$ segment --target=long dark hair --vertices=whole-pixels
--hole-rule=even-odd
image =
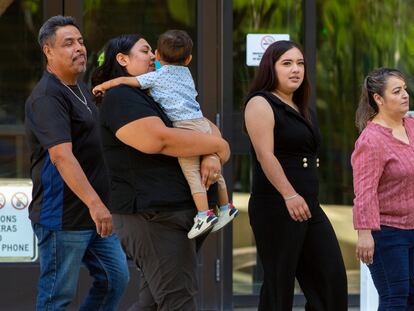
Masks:
[[[295,42],[282,40],[283,41],[277,41],[271,44],[266,50],[262,58],[258,69],[250,87],[247,97],[249,99],[255,93],[259,91],[273,91],[277,88],[279,83],[275,69],[275,64],[284,53],[293,48],[297,48],[302,54],[305,59],[305,57],[302,48],[297,44]],[[310,120],[309,109],[310,86],[307,74],[306,65],[306,60],[305,62],[304,78],[301,86],[293,93],[293,101],[298,107],[301,114],[306,120]],[[245,109],[245,104],[243,109]]]
[[[360,132],[366,127],[368,121],[373,119],[379,111],[378,106],[374,99],[374,94],[377,94],[383,97],[387,82],[390,77],[396,77],[405,81],[405,77],[398,69],[381,67],[381,68],[376,69],[369,73],[364,80],[362,88],[359,102],[358,107],[356,111],[356,117],[355,121],[356,125]]]
[[[129,76],[129,75],[125,68],[119,64],[116,59],[117,53],[122,53],[129,56],[130,51],[137,41],[144,37],[137,34],[123,34],[112,39],[108,42],[104,51],[104,61],[101,66],[97,67],[93,73],[91,79],[92,87],[102,83],[115,78],[122,76]]]

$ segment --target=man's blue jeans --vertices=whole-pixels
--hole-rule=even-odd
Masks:
[[[381,230],[372,232],[375,243],[375,248],[373,262],[369,267],[374,283],[379,294],[379,306],[378,311],[403,311],[414,310],[414,230],[406,230],[385,226],[381,226]]]
[[[116,234],[106,238],[102,238],[93,230],[69,231],[51,231],[42,226],[35,224],[34,230],[39,242],[40,256],[40,274],[36,307],[36,311],[58,311],[66,309],[76,294],[79,273],[82,263],[87,267],[94,281],[87,297],[80,309],[86,311],[108,311],[116,310],[129,279],[129,274],[125,255]]]

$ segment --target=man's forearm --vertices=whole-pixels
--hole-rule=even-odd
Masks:
[[[103,205],[101,200],[93,188],[90,184],[80,165],[77,160],[73,156],[73,159],[62,159],[55,164],[60,174],[68,186],[79,198],[89,208],[94,207],[98,205]]]
[[[112,232],[112,217],[109,211],[104,204],[89,182],[82,168],[72,152],[72,147],[71,143],[64,143],[48,149],[49,150],[50,158],[54,164],[67,185],[80,200],[88,207],[91,218],[95,224],[97,233],[103,237],[109,236]]]
[[[65,151],[55,152],[51,158],[54,165],[55,165],[61,176],[67,185],[74,193],[88,208],[95,207],[99,205],[104,205],[98,195],[89,182],[79,163],[69,148],[65,148]]]

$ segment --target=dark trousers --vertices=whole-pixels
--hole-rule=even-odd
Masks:
[[[310,208],[312,215],[311,219],[302,223],[292,220],[283,202],[275,202],[274,198],[262,196],[263,197],[251,197],[249,203],[249,217],[256,241],[257,250],[263,266],[264,276],[260,296],[259,311],[292,311],[295,276],[303,291],[307,301],[305,309],[309,311],[347,311],[347,284],[346,273],[338,242],[330,222],[316,200],[306,200]]]
[[[114,228],[128,257],[132,258],[140,269],[142,274],[138,302],[128,311],[197,311],[196,301],[197,289],[197,280],[196,271],[197,267],[196,248],[196,241],[188,239],[187,234],[191,228],[195,211],[191,210],[171,212],[149,212],[130,215],[113,214]]]
[[[375,249],[374,253],[373,264],[368,265],[375,285],[379,295],[379,311],[395,311],[399,310],[404,311],[410,311],[414,310],[414,230],[406,230],[385,226],[381,226],[381,230],[372,232],[375,243]]]

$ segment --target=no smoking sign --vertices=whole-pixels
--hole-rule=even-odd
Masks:
[[[27,207],[29,202],[26,194],[22,192],[17,192],[12,196],[11,203],[14,208],[18,210],[22,210],[26,208]]]
[[[277,41],[284,40],[289,40],[290,36],[287,34],[247,34],[246,41],[246,64],[249,66],[259,66],[260,62],[265,51],[271,44]]]
[[[266,50],[269,45],[270,45],[276,41],[274,37],[269,35],[266,35],[262,37],[261,42],[261,47],[264,49],[262,50]]]
[[[6,182],[0,182],[0,262],[31,262],[36,261],[38,254],[36,240],[29,217],[28,209],[31,199],[32,186],[30,182],[16,181],[8,181]]]

